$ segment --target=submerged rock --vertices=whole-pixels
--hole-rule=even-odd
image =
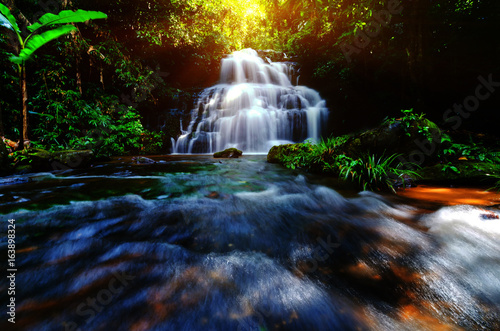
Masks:
[[[230,148],[223,151],[218,152],[214,153],[214,158],[237,158],[241,156],[242,156],[242,151],[235,148]]]

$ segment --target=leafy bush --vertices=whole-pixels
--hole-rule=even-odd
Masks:
[[[317,146],[307,142],[306,143],[290,145],[286,150],[286,153],[281,155],[281,163],[290,169],[303,168],[308,168],[315,162],[313,161],[318,155],[318,150]]]
[[[403,116],[399,118],[386,118],[382,125],[392,125],[399,121],[403,127],[406,135],[411,136],[410,128],[416,125],[415,124],[420,122],[425,119],[425,113],[417,114],[413,113],[413,108],[407,110],[401,110]],[[429,131],[429,126],[419,126],[418,132],[425,136],[429,141],[432,141],[432,137]]]
[[[146,131],[141,134],[140,143],[141,147],[140,148],[140,154],[159,154],[165,152],[164,149],[166,145],[166,141],[165,141],[168,137],[162,132],[152,132]]]
[[[315,144],[310,141],[303,142],[305,143],[289,145],[286,149],[286,153],[281,156],[281,163],[290,169],[301,168],[309,169],[316,168],[324,168],[325,162],[331,161],[337,147],[341,145],[347,141],[348,136],[340,136],[338,137],[329,137],[326,141],[322,139],[319,143]]]
[[[500,157],[498,152],[492,151],[480,143],[476,143],[471,140],[471,142],[467,144],[456,143],[452,141],[449,137],[449,146],[443,149],[441,156],[447,158],[451,158],[456,159],[465,158],[469,160],[473,160],[482,162],[495,163],[500,163]]]
[[[50,150],[75,149],[92,149],[96,155],[110,156],[124,154],[128,152],[139,152],[142,146],[141,141],[143,135],[147,134],[140,121],[140,116],[135,109],[119,103],[117,97],[112,95],[96,95],[94,102],[85,101],[77,91],[71,90],[54,89],[51,94],[51,99],[47,100],[44,95],[35,97],[37,112],[31,112],[38,117],[38,125],[33,131],[37,138],[35,145]]]
[[[399,155],[397,153],[390,156],[365,155],[358,159],[350,160],[345,157],[341,158],[344,164],[340,164],[340,177],[346,179],[350,179],[354,182],[356,182],[365,190],[379,191],[382,190],[394,190],[393,186],[396,180],[404,175],[417,176],[416,172],[407,169],[403,169],[403,164],[400,162],[395,162]],[[405,181],[403,179],[401,184],[405,185]]]

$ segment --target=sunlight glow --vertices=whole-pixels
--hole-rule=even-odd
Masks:
[[[466,204],[473,205],[492,205],[500,203],[500,194],[493,191],[488,191],[471,188],[456,188],[436,187],[421,185],[417,187],[404,190],[398,191],[399,195],[414,199],[435,202],[450,205]]]

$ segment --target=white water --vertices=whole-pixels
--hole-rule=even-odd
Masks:
[[[303,141],[307,139],[316,140],[320,138],[322,124],[326,122],[328,111],[318,92],[304,86],[293,86],[291,82],[292,71],[290,63],[265,63],[254,50],[247,49],[236,52],[221,61],[220,83],[203,91],[195,107],[191,112],[191,121],[188,127],[177,140],[173,142],[173,153],[213,153],[233,146],[247,153],[267,153],[272,146],[278,144]]]

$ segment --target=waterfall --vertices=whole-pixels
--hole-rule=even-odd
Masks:
[[[205,89],[201,94],[195,106],[191,111],[191,122],[186,130],[181,127],[182,134],[173,144],[173,153],[213,153],[233,146],[247,153],[267,153],[273,145],[303,141],[309,139],[315,141],[320,138],[322,124],[326,123],[328,111],[318,92],[304,86],[293,86],[291,82],[293,70],[291,63],[265,61],[258,56],[256,50],[247,49],[233,53],[221,61],[220,84]]]

